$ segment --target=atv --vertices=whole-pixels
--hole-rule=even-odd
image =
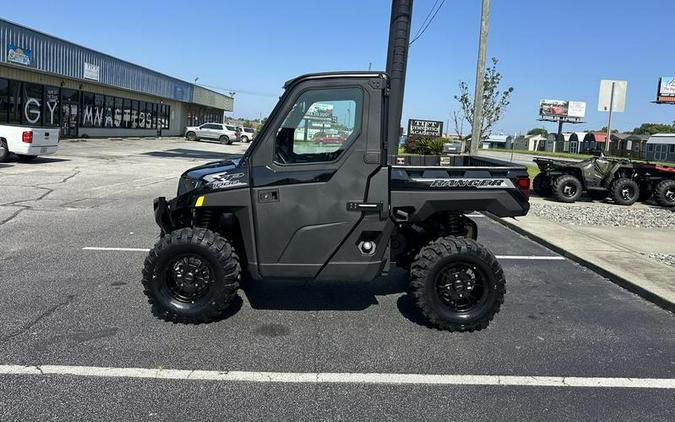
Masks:
[[[558,202],[572,203],[580,199],[584,191],[593,199],[599,200],[609,197],[618,205],[631,205],[640,198],[641,192],[636,173],[632,163],[627,160],[621,160],[607,159],[602,153],[580,162],[576,162],[538,158],[533,159],[541,171],[533,180],[533,189],[540,197],[554,197]]]

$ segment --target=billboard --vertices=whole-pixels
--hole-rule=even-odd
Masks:
[[[662,103],[675,103],[675,77],[659,77],[659,82],[657,94],[657,102]]]
[[[579,101],[553,100],[551,99],[544,99],[540,101],[540,106],[539,113],[541,118],[556,119],[567,119],[565,118],[582,119],[585,117],[586,103]]]
[[[443,121],[436,121],[416,119],[409,119],[408,124],[408,136],[419,137],[441,137],[443,133]]]
[[[6,61],[26,66],[34,67],[35,65],[33,55],[30,49],[23,48],[14,44],[9,43],[7,46]]]

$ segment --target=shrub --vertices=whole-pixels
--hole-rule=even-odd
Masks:
[[[407,153],[422,155],[441,155],[443,151],[443,144],[450,141],[441,137],[435,138],[427,138],[409,139],[405,149]]]

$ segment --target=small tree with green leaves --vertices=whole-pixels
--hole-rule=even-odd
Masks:
[[[483,106],[483,116],[480,128],[480,134],[479,139],[486,139],[492,132],[496,123],[502,118],[503,114],[510,103],[510,98],[515,88],[509,87],[502,91],[500,87],[502,76],[497,70],[498,59],[492,58],[492,65],[486,69],[484,77]],[[458,101],[460,108],[459,112],[472,128],[473,124],[474,108],[474,101],[469,89],[469,84],[464,81],[459,81],[459,94],[453,97]],[[467,150],[470,148],[467,142]]]
[[[541,135],[545,137],[548,136],[548,131],[544,128],[534,128],[527,132],[527,135]]]

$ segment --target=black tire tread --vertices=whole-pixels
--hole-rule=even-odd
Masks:
[[[555,178],[552,183],[552,194],[557,201],[567,203],[572,203],[579,199],[581,195],[583,187],[581,183],[577,177],[573,175],[568,174],[564,174]],[[562,188],[565,183],[572,181],[573,180],[578,183],[578,190],[575,196],[571,198],[566,196],[562,194]]]
[[[504,301],[506,290],[505,280],[503,270],[496,258],[488,249],[471,239],[452,237],[441,237],[431,242],[422,248],[415,258],[411,268],[411,279],[410,283],[411,293],[419,309],[434,327],[440,330],[467,332],[478,331],[486,328],[499,310]],[[469,323],[451,323],[439,317],[428,302],[425,292],[425,283],[438,259],[453,255],[469,255],[479,257],[490,269],[495,275],[496,280],[497,298],[495,305],[487,312],[478,319]]]
[[[536,194],[541,197],[549,197],[552,195],[552,191],[550,183],[547,176],[543,173],[538,173],[534,178],[532,184],[533,189]]]
[[[675,204],[671,203],[665,196],[668,189],[669,191],[669,186],[671,185],[675,186],[675,179],[667,179],[659,182],[655,187],[654,192],[654,196],[656,201],[660,206],[667,207],[673,207]]]
[[[610,187],[610,195],[614,202],[619,205],[629,206],[635,203],[638,199],[640,195],[640,190],[639,186],[636,182],[631,179],[622,177],[618,179],[613,182]],[[632,185],[636,193],[635,197],[631,200],[626,200],[621,197],[620,191],[625,184],[629,184]]]
[[[176,323],[195,324],[211,322],[219,318],[231,304],[237,295],[241,271],[239,258],[229,241],[216,233],[205,228],[182,228],[163,236],[150,251],[144,262],[142,284],[144,288],[144,293],[152,307],[152,312],[157,318]],[[165,307],[154,298],[151,287],[160,253],[174,245],[196,245],[205,247],[215,254],[225,273],[225,284],[218,290],[207,311],[197,316],[189,317],[175,313]]]

